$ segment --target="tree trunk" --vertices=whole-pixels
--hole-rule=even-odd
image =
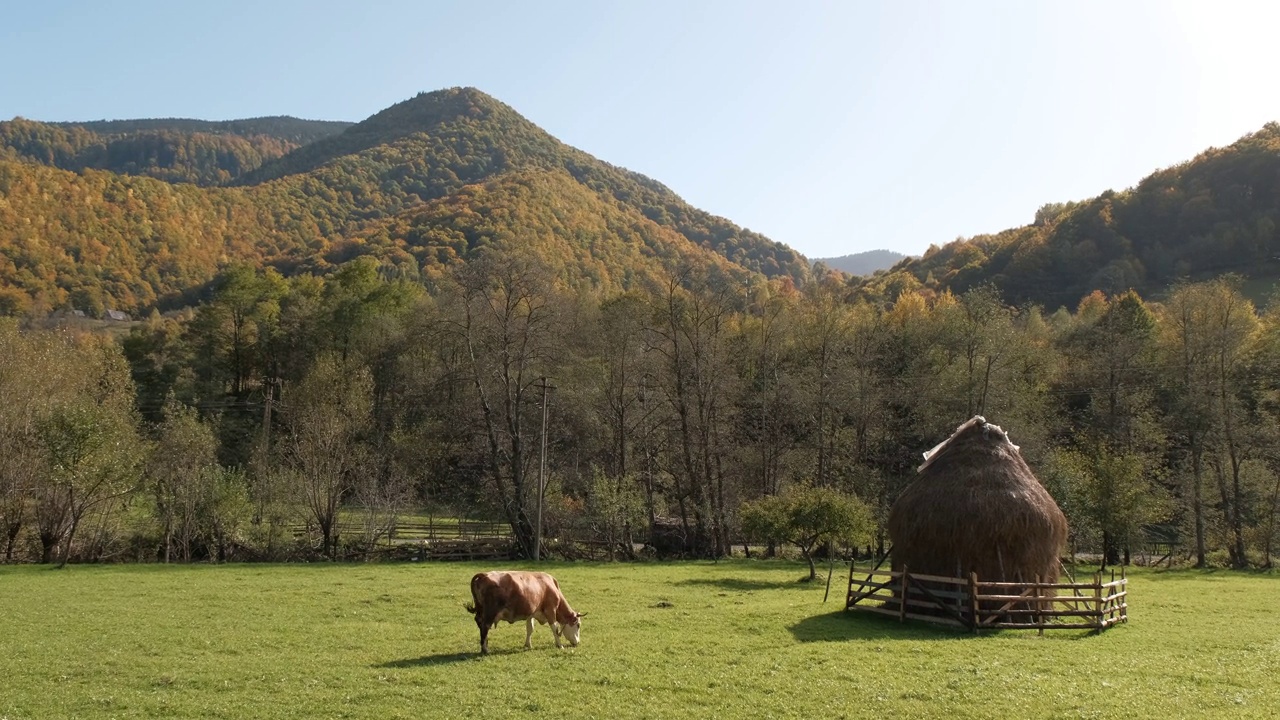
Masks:
[[[800,549],[805,560],[807,561],[809,569],[809,574],[807,581],[811,582],[816,580],[816,568],[811,546],[799,545]]]
[[[1206,533],[1203,500],[1203,470],[1201,453],[1193,434],[1191,441],[1192,462],[1193,470],[1193,494],[1192,498],[1193,508],[1196,550],[1196,568],[1204,568],[1207,564]]]
[[[80,523],[81,518],[78,514],[73,514],[71,525],[64,539],[62,556],[58,568],[60,569],[65,568],[70,556],[73,540]]]
[[[58,539],[44,534],[40,534],[41,548],[41,564],[52,564],[54,555],[54,549],[57,545]]]
[[[1120,551],[1119,544],[1116,537],[1109,530],[1103,530],[1103,561],[1101,566],[1104,570],[1107,566],[1120,564]]]
[[[1270,570],[1273,566],[1272,559],[1272,551],[1276,528],[1277,512],[1280,501],[1280,473],[1276,473],[1268,516],[1267,529],[1264,539],[1264,560],[1263,567]]]
[[[5,559],[6,563],[12,562],[17,537],[21,529],[22,525],[21,521],[16,521],[8,524],[6,528]],[[1274,502],[1272,515],[1274,520]]]

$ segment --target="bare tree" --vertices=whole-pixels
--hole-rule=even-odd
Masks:
[[[458,272],[458,306],[449,322],[458,343],[476,408],[476,426],[484,441],[483,462],[514,536],[524,554],[532,558],[535,529],[530,514],[538,499],[537,476],[529,471],[536,460],[540,393],[533,388],[536,382],[551,373],[562,347],[557,306],[550,276],[538,263],[518,255],[486,253]]]
[[[1205,498],[1206,465],[1217,485],[1222,513],[1232,539],[1228,549],[1234,566],[1247,565],[1243,533],[1247,499],[1240,473],[1251,447],[1243,424],[1244,410],[1241,405],[1242,379],[1249,349],[1258,332],[1258,322],[1251,303],[1242,297],[1231,278],[1177,287],[1166,303],[1162,321],[1162,344],[1175,372],[1169,379],[1175,392],[1170,396],[1170,427],[1182,441],[1191,462],[1190,502],[1194,522],[1197,567],[1207,563],[1208,505]]]
[[[334,355],[325,355],[318,359],[312,369],[284,400],[283,409],[289,431],[281,449],[286,463],[294,474],[302,501],[321,533],[323,554],[332,559],[337,557],[339,536],[338,523],[341,504],[369,469],[362,437],[371,426],[372,380],[367,368],[346,363]]]
[[[670,277],[655,314],[650,344],[663,360],[657,377],[675,418],[673,447],[678,455],[671,464],[675,490],[691,551],[703,555],[723,555],[729,550],[724,463],[727,412],[723,406],[731,376],[727,363],[725,342],[730,314],[730,297],[724,283],[717,285],[704,269],[687,269]],[[694,522],[693,533],[689,532],[688,519],[691,511]]]

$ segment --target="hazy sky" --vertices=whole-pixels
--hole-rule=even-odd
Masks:
[[[1028,223],[1039,206],[1129,187],[1153,170],[1187,160],[1209,146],[1224,145],[1280,117],[1275,75],[1280,68],[1280,3],[1186,2],[797,2],[655,0],[568,2],[288,1],[0,0],[0,116],[50,121],[159,117],[223,119],[283,114],[315,119],[359,120],[423,91],[468,84],[495,96],[567,143],[663,182],[694,204],[819,258],[881,248],[917,255],[935,243]]]

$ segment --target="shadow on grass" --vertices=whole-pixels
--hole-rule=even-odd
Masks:
[[[788,628],[798,642],[839,642],[853,640],[916,640],[927,641],[952,640],[973,636],[965,631],[920,623],[901,623],[891,618],[863,613],[836,610],[832,612],[803,619]]]
[[[1036,631],[1021,629],[985,629],[976,634],[969,630],[956,627],[938,625],[912,620],[902,623],[890,617],[866,613],[837,610],[832,612],[807,618],[792,625],[788,628],[798,642],[838,642],[856,640],[974,641],[1002,636],[1036,638]],[[1051,630],[1044,637],[1059,641],[1080,641],[1098,637],[1094,630]]]
[[[452,664],[472,660],[481,656],[477,653],[467,652],[465,653],[443,653],[415,658],[401,659],[373,665],[374,668],[410,668]]]
[[[799,579],[791,581],[771,581],[749,580],[737,578],[696,578],[678,581],[674,585],[681,586],[714,586],[725,590],[748,591],[788,589],[810,589],[821,586],[821,580],[811,582]]]

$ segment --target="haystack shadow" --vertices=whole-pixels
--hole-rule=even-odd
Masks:
[[[958,630],[918,624],[902,624],[888,617],[837,610],[833,612],[811,616],[792,624],[788,629],[798,642],[840,642],[858,640],[914,640],[929,641],[952,640],[973,636]]]
[[[886,616],[837,610],[833,612],[808,617],[793,624],[787,628],[798,642],[834,642],[879,640],[892,641],[912,640],[917,641],[968,641],[979,642],[986,638],[997,637],[1007,632],[1017,634],[1023,632],[1018,630],[984,630],[981,635],[975,634],[967,629],[916,622],[901,623],[895,619]],[[1098,635],[1092,630],[1060,631],[1051,638],[1055,641],[1084,642]]]

